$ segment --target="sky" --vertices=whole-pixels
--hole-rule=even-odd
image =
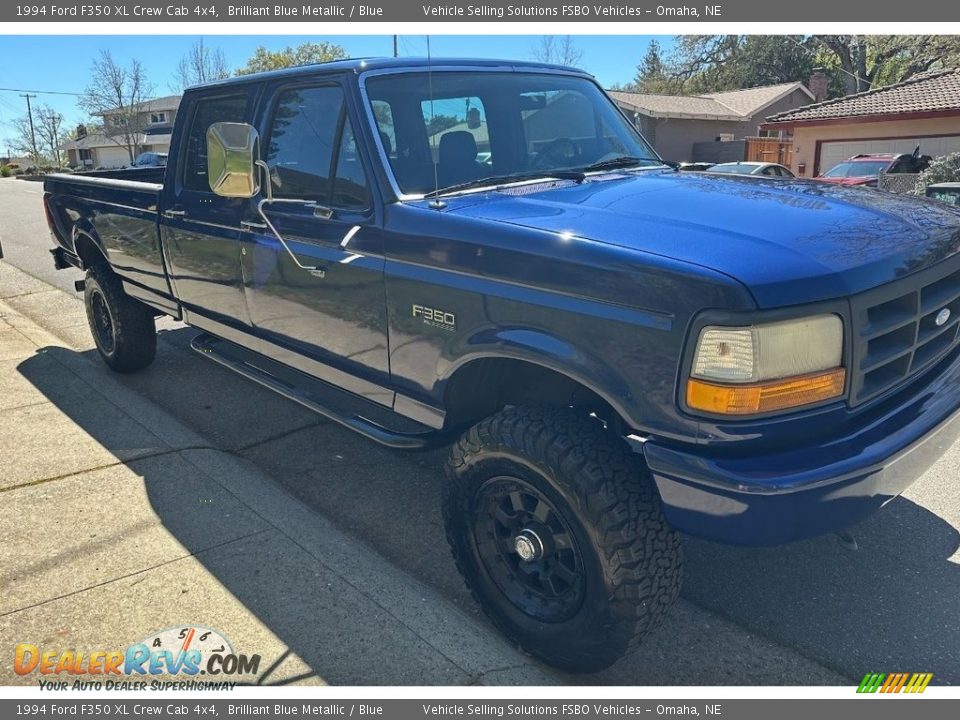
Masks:
[[[0,82],[0,123],[0,154],[6,154],[6,139],[14,134],[11,122],[26,112],[26,100],[18,95],[27,90],[38,95],[31,103],[50,105],[64,115],[68,128],[86,119],[74,95],[47,94],[43,92],[81,93],[87,84],[91,62],[102,48],[109,49],[117,62],[124,64],[137,57],[144,66],[158,96],[173,94],[172,82],[177,63],[200,36],[0,36],[5,60]],[[583,53],[580,67],[595,75],[604,87],[631,81],[653,35],[625,36],[574,36],[575,46]],[[242,66],[260,44],[274,50],[304,42],[325,40],[341,45],[351,57],[392,55],[392,36],[305,36],[204,36],[205,45],[222,48],[230,69]],[[498,58],[520,60],[532,59],[540,36],[495,35],[435,36],[430,38],[432,56]],[[426,56],[426,35],[400,35],[398,46],[400,56]],[[659,36],[658,40],[666,50],[673,45],[672,36]]]

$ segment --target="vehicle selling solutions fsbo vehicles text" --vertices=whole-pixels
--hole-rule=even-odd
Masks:
[[[492,17],[500,19],[507,17],[531,17],[616,18],[645,17],[651,15],[662,17],[701,17],[700,8],[686,5],[670,6],[660,5],[650,8],[627,5],[570,4],[557,7],[548,7],[513,5],[500,6],[482,5],[443,5],[423,4],[422,10],[425,17],[452,18]],[[717,17],[722,15],[722,5],[709,5],[703,7],[703,15]]]

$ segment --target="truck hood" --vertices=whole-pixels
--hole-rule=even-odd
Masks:
[[[960,213],[941,203],[866,189],[845,187],[809,181],[647,171],[596,176],[580,184],[568,182],[522,186],[449,198],[446,212],[503,223],[515,224],[632,249],[706,267],[741,281],[751,292],[760,307],[774,307],[842,297],[869,289],[940,261],[960,249]]]

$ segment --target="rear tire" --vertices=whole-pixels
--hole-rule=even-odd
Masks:
[[[106,364],[115,371],[125,373],[135,372],[150,365],[156,354],[156,328],[152,310],[125,294],[120,280],[106,264],[99,264],[87,269],[84,288],[84,298],[88,322],[98,351]]]
[[[458,568],[477,603],[503,633],[544,662],[570,672],[592,672],[608,667],[633,648],[659,624],[679,594],[682,572],[680,537],[666,524],[654,484],[640,458],[598,421],[565,408],[510,408],[486,419],[469,430],[451,450],[443,499],[447,536]]]

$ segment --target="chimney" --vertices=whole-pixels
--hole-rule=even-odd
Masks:
[[[820,102],[827,99],[829,80],[828,76],[823,68],[815,68],[810,77],[808,83],[808,88],[814,96],[816,102]]]
[[[76,137],[79,139],[86,137],[87,133],[86,125],[79,124],[76,129]]]

